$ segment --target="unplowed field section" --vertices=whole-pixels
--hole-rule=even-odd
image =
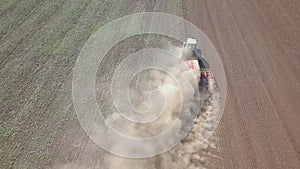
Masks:
[[[0,168],[105,168],[104,164],[106,152],[93,143],[86,135],[79,125],[72,102],[72,70],[79,52],[90,35],[107,23],[118,17],[139,12],[150,11],[164,12],[174,14],[188,20],[200,28],[208,37],[212,41],[224,64],[227,82],[227,96],[225,110],[220,124],[215,135],[219,138],[217,146],[220,157],[209,157],[210,168],[229,168],[246,169],[250,168],[291,169],[300,167],[300,26],[300,0],[200,0],[195,1],[187,0],[176,0],[172,1],[160,0],[146,1],[126,0],[122,1],[116,0],[55,0],[51,1],[35,0],[0,0]],[[116,55],[129,53],[131,47],[138,47],[140,43],[133,41],[132,43],[123,45],[112,54]]]

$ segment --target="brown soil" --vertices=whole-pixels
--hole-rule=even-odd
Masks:
[[[171,13],[188,20],[200,28],[213,43],[224,64],[227,82],[227,100],[222,120],[213,138],[217,147],[206,154],[206,168],[235,168],[239,169],[258,168],[300,168],[300,130],[299,126],[300,70],[300,30],[299,13],[300,2],[296,0],[291,0],[287,2],[283,0],[247,0],[237,1],[229,0],[167,1],[163,0],[151,1],[126,0],[121,2],[116,0],[108,1],[81,0],[75,1],[67,0],[45,1],[27,0],[21,1],[13,0],[0,2],[0,119],[0,168],[108,168],[108,161],[111,157],[88,138],[80,126],[73,107],[71,91],[72,71],[81,48],[90,35],[103,25],[116,18],[129,14],[146,11],[153,11]],[[131,45],[121,45],[114,54],[127,54],[131,52],[128,48],[133,46],[139,48],[140,43]],[[148,168],[159,166],[154,164]],[[139,164],[144,161],[134,161]]]
[[[300,51],[298,47],[300,45],[299,36],[300,21],[294,16],[299,16],[299,11],[294,10],[300,6],[299,1],[290,1],[287,3],[281,0],[267,1],[254,0],[246,1],[234,1],[230,0],[222,1],[204,1],[188,2],[184,3],[184,9],[187,14],[186,18],[202,29],[208,36],[215,46],[222,59],[225,69],[227,81],[227,98],[225,110],[217,134],[220,138],[219,146],[221,150],[223,161],[217,168],[298,168],[300,165],[299,161],[300,157],[300,140],[299,117],[300,80],[299,57]]]

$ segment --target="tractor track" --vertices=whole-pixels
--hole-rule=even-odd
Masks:
[[[71,89],[72,71],[81,48],[92,33],[114,19],[129,14],[146,11],[164,12],[174,14],[188,20],[200,28],[209,38],[215,46],[223,62],[227,81],[227,100],[223,117],[209,144],[199,148],[201,158],[191,163],[182,164],[186,159],[199,158],[190,153],[177,160],[179,149],[187,149],[195,140],[184,143],[167,154],[145,160],[144,164],[149,164],[148,168],[174,168],[187,165],[191,168],[236,168],[240,169],[257,168],[298,168],[300,164],[300,131],[299,127],[300,69],[299,49],[300,25],[300,2],[296,0],[285,1],[281,0],[243,0],[239,1],[229,0],[222,1],[214,0],[185,1],[179,0],[170,1],[160,0],[145,1],[127,0],[121,2],[116,0],[80,0],[76,1],[68,0],[44,1],[36,0],[14,1],[1,1],[0,14],[0,118],[0,168],[101,168],[108,169],[107,161],[111,156],[92,142],[80,127],[72,102]],[[109,95],[109,78],[113,72],[111,68],[122,60],[121,54],[125,56],[132,53],[132,49],[140,50],[146,42],[137,43],[133,40],[129,40],[110,53],[115,58],[104,60],[107,65],[97,73],[97,83],[101,97]],[[107,103],[103,105],[106,110],[113,110],[112,104]],[[135,84],[136,87],[144,83],[145,78],[139,77],[140,82]],[[98,99],[101,104],[112,100]],[[123,168],[129,167],[128,163],[123,163]],[[194,128],[201,128],[201,124],[196,124]],[[150,41],[156,38],[149,37],[145,39]],[[105,70],[110,70],[104,76]],[[167,162],[173,160],[173,165]],[[139,167],[138,161],[134,167]]]
[[[299,58],[296,56],[300,53],[294,46],[299,45],[299,31],[294,28],[300,27],[295,22],[291,22],[291,18],[284,18],[291,16],[287,10],[282,11],[283,15],[277,12],[276,6],[278,7],[280,3],[274,5],[269,1],[231,1],[229,0],[221,3],[216,1],[202,1],[192,4],[186,4],[187,8],[195,13],[186,17],[190,20],[195,22],[210,38],[216,46],[218,52],[222,58],[227,78],[227,85],[228,89],[227,102],[225,110],[219,131],[219,136],[223,142],[218,143],[221,148],[224,160],[223,164],[224,168],[297,168],[299,164],[299,129],[297,129],[299,107],[297,101],[299,97],[299,79],[297,76],[299,73]],[[284,77],[289,80],[281,80]],[[286,43],[290,43],[288,47]]]

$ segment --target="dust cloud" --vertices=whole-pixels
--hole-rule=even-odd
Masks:
[[[179,65],[172,65],[169,70],[176,74],[176,80],[170,76],[162,72],[156,70],[148,72],[134,80],[132,95],[132,104],[141,110],[145,110],[149,105],[147,97],[154,90],[159,90],[165,97],[166,101],[164,110],[159,118],[149,124],[133,124],[125,121],[116,112],[109,116],[107,120],[116,129],[132,136],[141,137],[150,137],[161,133],[173,125],[178,125],[172,127],[179,127],[182,132],[189,130],[185,125],[189,122],[187,117],[197,114],[194,120],[194,125],[185,138],[171,150],[155,157],[143,159],[133,159],[120,157],[113,155],[106,155],[106,168],[113,169],[138,169],[142,168],[147,169],[181,169],[185,168],[189,169],[204,168],[209,165],[206,159],[211,156],[215,158],[220,158],[216,155],[216,145],[213,143],[215,138],[211,138],[209,142],[205,140],[200,141],[203,134],[208,134],[212,129],[210,122],[214,123],[214,114],[218,113],[219,95],[218,91],[212,86],[209,86],[211,90],[203,93],[201,92],[199,98],[198,87],[195,83],[199,81],[200,70],[190,70]],[[183,60],[187,60],[192,59],[192,51],[180,48],[176,48],[169,51],[176,51],[174,54]],[[193,75],[193,79],[188,78],[191,71]],[[177,119],[181,123],[173,123]],[[183,85],[178,87],[178,81]],[[182,115],[179,119],[180,112]]]
[[[101,162],[101,168],[106,169],[187,169],[197,169],[208,168],[213,165],[209,159],[222,160],[218,155],[216,144],[217,138],[212,136],[209,140],[200,140],[207,137],[204,137],[214,131],[212,126],[215,121],[215,117],[219,112],[219,93],[214,86],[210,86],[208,92],[198,92],[198,87],[194,83],[199,81],[199,70],[194,70],[192,79],[188,78],[191,71],[185,67],[178,65],[170,65],[169,71],[176,75],[176,80],[172,77],[165,73],[157,70],[153,70],[139,74],[139,76],[132,80],[130,95],[133,106],[142,112],[148,109],[152,105],[149,102],[149,96],[153,90],[157,90],[165,96],[165,108],[158,119],[148,124],[135,124],[121,117],[117,111],[113,111],[113,113],[107,116],[106,120],[114,129],[131,137],[151,137],[162,133],[170,127],[175,127],[179,128],[181,132],[188,132],[185,138],[178,143],[175,147],[165,153],[150,158],[136,159],[120,157],[109,153],[104,153],[102,157],[104,163]],[[188,60],[192,59],[192,52],[188,50],[180,48],[173,48],[169,50],[183,60]],[[95,167],[87,164],[84,165],[76,163],[68,163],[54,166],[50,168],[61,169],[81,168],[83,169]],[[197,118],[193,122],[194,124],[191,130],[185,124],[189,123],[188,118],[195,114]],[[126,147],[126,143],[115,141],[116,144]],[[181,87],[178,86],[178,81],[180,81]],[[180,123],[175,123],[176,118]]]

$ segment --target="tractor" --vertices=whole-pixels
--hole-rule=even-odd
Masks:
[[[208,62],[205,58],[202,57],[202,52],[200,48],[197,48],[197,40],[192,38],[187,38],[186,42],[183,43],[183,47],[184,49],[188,49],[192,51],[193,59],[195,60],[188,60],[188,67],[193,70],[199,68],[200,70],[200,77],[199,81],[198,86],[200,92],[203,91],[212,90],[217,88],[217,86],[215,78],[212,72],[211,70],[210,72],[210,66]]]

